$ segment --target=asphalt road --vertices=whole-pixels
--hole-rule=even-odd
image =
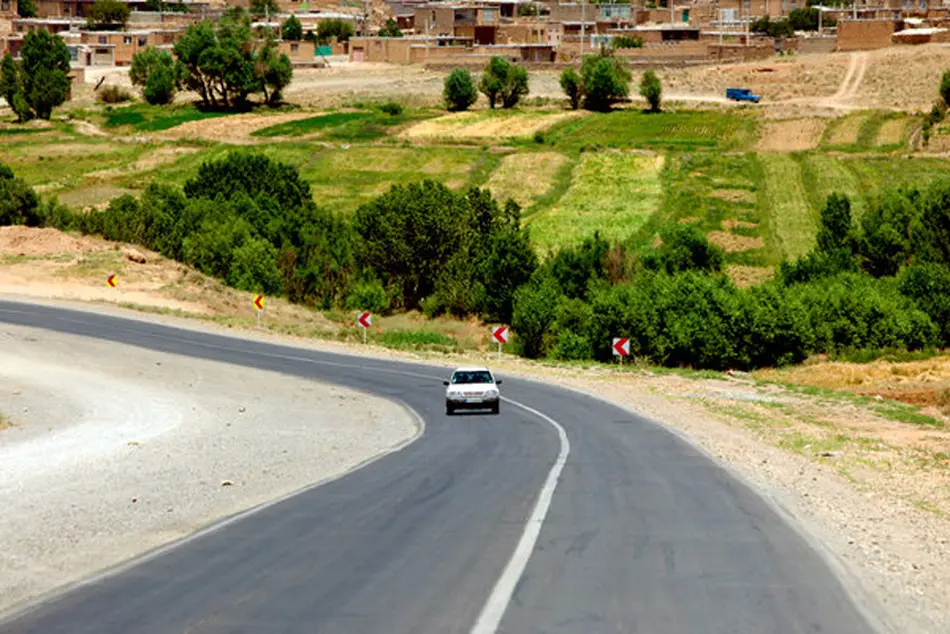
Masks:
[[[501,593],[498,632],[517,634],[645,633],[650,634],[869,634],[873,626],[818,553],[763,500],[686,442],[657,425],[599,400],[540,383],[506,378],[503,395],[552,418],[565,428],[571,447],[539,533],[524,567],[509,565],[553,465],[565,448],[551,422],[508,402],[499,416],[477,414],[445,417],[439,368],[313,351],[68,310],[0,301],[0,321],[115,341],[155,350],[276,371],[359,389],[403,402],[425,419],[426,432],[419,440],[338,480],[313,488],[82,584],[0,623],[0,633],[138,634],[171,633],[444,634],[470,632],[507,569],[514,594]]]

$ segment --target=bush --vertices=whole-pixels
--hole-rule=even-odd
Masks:
[[[926,263],[904,268],[898,276],[898,286],[900,293],[914,302],[918,308],[927,314],[938,329],[939,344],[943,347],[950,346],[950,269],[941,265],[930,263]]]
[[[819,9],[814,7],[809,7],[801,9],[795,9],[790,12],[788,16],[788,22],[792,31],[817,31],[819,26]],[[828,28],[836,26],[836,18],[826,15],[821,19],[823,28]]]
[[[613,38],[610,43],[612,48],[617,49],[634,49],[643,48],[644,44],[642,39],[636,36],[620,35]]]
[[[388,330],[379,335],[378,342],[383,346],[396,349],[406,349],[415,350],[426,349],[444,352],[457,352],[460,347],[456,339],[443,333],[420,329],[418,330]]]
[[[385,314],[390,308],[390,299],[383,285],[378,280],[367,280],[355,283],[347,295],[345,303],[346,308],[352,310],[367,311],[377,314]]]
[[[15,177],[14,173],[5,165],[0,164],[0,226],[17,225],[38,226],[42,224],[44,220],[38,198],[34,190],[22,179]]]
[[[725,258],[724,252],[720,247],[710,244],[704,233],[692,225],[682,223],[661,234],[662,243],[658,248],[644,251],[640,258],[645,269],[657,271],[664,271],[670,274],[685,271],[697,271],[710,273],[721,272]]]
[[[350,22],[337,19],[322,20],[318,25],[316,37],[319,43],[326,44],[330,42],[332,38],[336,38],[338,42],[344,42],[349,40],[355,33],[354,27]]]
[[[514,293],[513,312],[511,323],[513,331],[517,334],[521,354],[529,358],[538,358],[546,355],[552,346],[553,331],[558,305],[563,297],[556,281],[548,275],[541,274],[530,282],[518,288]]]
[[[396,38],[403,37],[403,34],[399,28],[397,22],[392,18],[388,18],[383,27],[381,27],[378,33],[378,37],[392,37]]]
[[[583,97],[583,84],[582,77],[574,69],[569,67],[564,69],[560,75],[559,82],[562,89],[570,101],[571,109],[576,110],[579,106]]]
[[[143,89],[143,96],[148,103],[154,105],[166,105],[172,102],[177,91],[177,68],[173,66],[167,66],[163,65],[154,69],[148,76]]]
[[[939,93],[945,105],[950,107],[950,69],[942,74],[939,86]]]
[[[401,104],[394,102],[388,102],[379,107],[381,111],[392,116],[398,116],[404,113],[404,108]]]
[[[833,193],[827,197],[825,205],[821,211],[819,228],[816,239],[818,250],[827,253],[832,253],[839,250],[852,251],[855,246],[851,212],[850,201],[847,196]]]
[[[130,101],[134,98],[131,93],[122,87],[115,85],[106,85],[97,91],[97,100],[103,103],[112,104]]]
[[[443,98],[447,109],[454,112],[466,110],[477,101],[477,95],[471,75],[467,69],[456,68],[445,79],[443,91]]]
[[[586,56],[582,63],[581,74],[583,78],[584,96],[584,107],[589,110],[600,111],[608,111],[613,104],[628,97],[631,73],[624,63],[608,54]]]
[[[660,108],[662,95],[662,84],[654,71],[651,69],[644,72],[641,78],[639,93],[646,100],[649,105],[649,110],[654,113],[660,112]]]

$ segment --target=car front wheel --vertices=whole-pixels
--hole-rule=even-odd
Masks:
[[[500,403],[496,402],[496,403],[492,405],[491,410],[492,414],[496,415],[500,413]]]
[[[454,410],[455,411],[453,407],[450,403],[446,402],[446,415],[450,416],[454,414]]]

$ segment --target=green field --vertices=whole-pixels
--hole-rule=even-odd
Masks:
[[[595,232],[636,245],[650,244],[666,229],[684,221],[696,225],[727,250],[727,263],[770,268],[786,257],[799,257],[812,246],[821,208],[828,194],[841,191],[851,197],[855,216],[860,217],[880,192],[893,187],[920,187],[947,173],[948,160],[937,156],[906,155],[906,140],[918,119],[894,113],[862,111],[830,121],[817,150],[789,153],[753,151],[762,127],[754,110],[681,110],[652,115],[636,110],[576,114],[551,108],[481,111],[453,116],[434,108],[408,109],[397,115],[384,114],[378,104],[355,104],[338,111],[303,112],[300,119],[257,128],[249,138],[252,149],[296,167],[311,186],[317,203],[347,214],[395,184],[430,178],[456,189],[486,186],[502,201],[511,198],[520,204],[534,240],[543,252]],[[138,104],[122,107],[99,107],[71,111],[71,120],[45,128],[0,127],[0,160],[42,193],[73,207],[101,206],[122,193],[138,194],[151,182],[180,186],[206,161],[221,157],[236,147],[225,142],[145,139],[135,135],[174,128],[182,123],[227,115],[186,105],[164,108]],[[82,119],[105,129],[116,138],[83,134]]]
[[[643,155],[626,152],[612,151],[597,153],[585,153],[574,171],[571,185],[560,200],[551,209],[530,217],[528,221],[534,241],[544,250],[552,250],[563,244],[577,242],[599,230],[607,239],[626,240],[633,236],[637,231],[659,207],[661,188],[660,182],[661,156]]]

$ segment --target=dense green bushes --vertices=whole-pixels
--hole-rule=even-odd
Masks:
[[[101,213],[74,214],[56,204],[42,203],[25,183],[0,166],[0,224],[49,225],[101,234],[109,239],[139,243],[248,291],[285,294],[293,301],[326,308],[340,306],[353,310],[421,309],[427,314],[476,315],[513,326],[519,353],[529,357],[610,361],[612,337],[630,337],[632,355],[661,365],[721,369],[796,363],[813,354],[848,354],[886,349],[917,350],[950,345],[950,188],[942,182],[925,191],[893,191],[871,205],[859,223],[854,223],[846,196],[830,196],[823,210],[815,249],[803,259],[782,264],[776,279],[750,288],[737,288],[722,271],[725,254],[692,225],[673,225],[656,245],[631,253],[597,235],[538,260],[514,202],[503,205],[479,188],[457,193],[432,180],[396,186],[358,210],[347,222],[314,203],[311,190],[294,168],[259,155],[237,151],[220,160],[204,163],[182,189],[151,184],[139,199],[119,196]]]

